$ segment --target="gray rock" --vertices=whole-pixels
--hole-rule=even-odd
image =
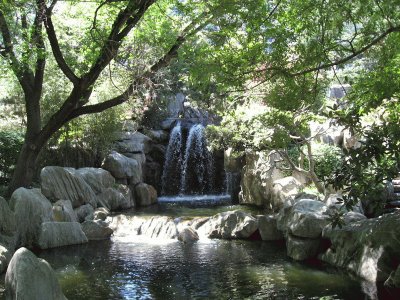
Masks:
[[[281,240],[285,239],[282,232],[278,230],[277,225],[277,221],[276,216],[272,215],[264,215],[260,216],[257,216],[259,230],[262,240],[268,241]]]
[[[157,192],[153,186],[143,183],[141,183],[135,186],[135,196],[138,206],[148,206],[157,203]]]
[[[315,239],[301,238],[293,236],[289,234],[286,239],[287,255],[293,259],[300,261],[316,257],[318,253],[320,247],[320,243],[321,243],[320,239]]]
[[[134,207],[135,205],[134,188],[131,187],[134,185],[129,186],[123,185],[118,185],[116,188],[116,190],[124,196],[125,200],[122,204],[121,202],[121,209],[128,209]]]
[[[193,228],[189,227],[185,227],[182,231],[180,231],[178,236],[178,240],[184,243],[192,243],[200,239],[197,233]]]
[[[400,288],[400,267],[397,267],[396,271],[391,272],[390,276],[389,277],[385,282],[384,284],[386,287],[393,288]]]
[[[312,238],[319,238],[325,226],[329,224],[329,215],[324,214],[327,210],[327,206],[322,202],[309,199],[301,199],[292,206],[286,207],[279,212],[278,219],[278,229],[284,232],[289,232],[297,237]]]
[[[0,233],[8,235],[12,235],[15,233],[16,227],[15,220],[15,216],[13,212],[10,208],[6,200],[2,197],[0,197]]]
[[[117,152],[114,151],[108,155],[103,163],[102,167],[110,172],[115,178],[120,179],[128,179],[129,183],[134,184],[141,182],[143,177],[142,174],[142,170],[140,165],[135,159],[129,158]]]
[[[111,211],[116,211],[133,207],[133,201],[131,193],[128,186],[124,189],[120,190],[125,193],[124,194],[119,191],[115,189],[111,188],[106,189],[103,193],[99,194],[98,197],[99,204],[103,207],[104,207]]]
[[[285,205],[289,203],[293,204],[295,202],[294,200],[299,193],[300,190],[303,186],[299,181],[292,176],[279,179],[273,181],[272,190],[271,200],[271,204],[275,211],[279,210],[281,208]]]
[[[242,211],[230,211],[221,213],[220,213],[212,217],[203,225],[198,229],[198,233],[204,235],[208,236],[209,238],[230,239],[245,239],[250,237],[258,228],[258,220],[249,214]]]
[[[144,132],[146,133],[146,135],[155,142],[158,143],[160,143],[167,142],[169,138],[169,135],[167,131],[163,130],[148,130]]]
[[[146,153],[144,154],[150,153],[153,142],[149,137],[139,132],[122,132],[119,136],[117,141],[114,146],[115,150],[120,153]]]
[[[228,149],[224,151],[224,168],[226,172],[241,172],[242,169],[244,165],[244,159],[243,155],[238,156],[237,152],[236,154],[232,148],[228,148]]]
[[[58,200],[70,200],[74,208],[78,207],[89,202],[94,208],[97,204],[95,194],[91,188],[80,175],[77,175],[75,170],[71,168],[65,168],[54,166],[49,166],[42,169],[40,176],[42,193],[50,200],[55,203]]]
[[[76,214],[78,222],[82,223],[83,222],[87,219],[93,219],[94,217],[94,208],[89,204],[85,204],[87,205],[83,205],[75,209],[74,210]]]
[[[37,258],[32,252],[25,248],[21,248],[16,251],[9,264],[5,278],[5,299],[10,300],[16,299],[21,300],[66,300],[66,298],[62,292],[55,273],[49,264],[45,260]]]
[[[8,249],[2,245],[0,245],[0,274],[2,274],[6,269],[11,259],[13,251],[12,251]]]
[[[75,170],[75,174],[79,174],[84,180],[92,189],[95,193],[96,194],[98,194],[102,192],[106,189],[111,187],[115,184],[115,180],[113,176],[108,171],[101,168],[81,168]]]
[[[99,240],[108,239],[112,235],[113,231],[112,229],[108,227],[106,223],[100,220],[96,220],[94,221],[86,221],[81,224],[82,230],[85,234],[89,241],[90,240]]]
[[[70,245],[87,243],[88,240],[81,228],[80,224],[77,222],[44,222],[41,226],[38,241],[38,247],[41,249],[45,249],[58,247]]]
[[[369,281],[373,282],[377,281],[382,282],[386,281],[392,273],[397,268],[397,264],[392,263],[400,257],[400,227],[400,211],[395,213],[387,214],[377,218],[370,219],[366,219],[350,223],[341,228],[328,226],[324,229],[322,237],[330,240],[331,246],[321,257],[322,260],[336,266],[344,268]]]
[[[70,200],[58,200],[53,206],[53,217],[54,221],[59,222],[78,222],[76,213],[73,208]]]
[[[98,207],[94,212],[94,220],[100,220],[105,221],[108,216],[110,215],[110,211],[106,208],[102,207]]]
[[[150,219],[151,220],[147,220],[142,223],[138,232],[138,234],[151,238],[170,239],[176,239],[178,235],[177,227],[172,218],[164,216],[160,217],[161,216],[157,216]]]
[[[240,194],[239,199],[241,204],[248,204],[266,207],[272,211],[277,211],[281,207],[274,207],[274,205],[271,201],[273,182],[276,180],[284,177],[283,173],[278,168],[281,158],[277,152],[247,152],[245,157],[246,163],[243,169],[241,185],[242,192]]]
[[[10,201],[10,206],[14,211],[16,224],[18,224],[16,234],[16,246],[18,247],[22,246],[33,247],[37,241],[42,223],[45,222],[52,221],[53,217],[52,206],[49,200],[43,195],[39,189],[34,189],[18,188],[12,195]]]

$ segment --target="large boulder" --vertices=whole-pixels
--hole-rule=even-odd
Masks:
[[[54,221],[59,222],[78,222],[76,213],[73,208],[70,200],[58,200],[53,206],[53,217]]]
[[[18,224],[16,232],[16,247],[22,246],[31,247],[35,245],[38,238],[42,222],[48,222],[53,220],[53,215],[52,206],[49,200],[43,195],[39,189],[34,189],[18,188],[12,195],[10,201],[10,208],[14,211],[16,224]]]
[[[321,241],[320,239],[314,239],[302,238],[296,237],[290,234],[288,234],[286,238],[286,243],[287,255],[293,259],[300,261],[316,257],[320,249]]]
[[[328,208],[324,203],[316,200],[306,199],[301,199],[292,206],[286,207],[279,212],[278,219],[278,229],[284,232],[288,232],[293,235],[298,237],[315,239],[320,237],[325,226],[329,224],[329,217],[326,213]]]
[[[273,182],[276,180],[284,177],[282,171],[277,167],[282,159],[278,153],[273,151],[274,152],[247,152],[245,157],[246,163],[245,167],[243,169],[241,185],[242,190],[239,197],[240,204],[248,204],[252,205],[263,206],[273,211],[280,209],[275,207],[271,200],[273,186]]]
[[[168,132],[164,130],[146,130],[145,133],[147,136],[155,142],[157,143],[161,143],[168,142],[169,136]]]
[[[129,184],[136,184],[141,182],[143,177],[142,174],[142,169],[139,163],[135,159],[129,158],[117,152],[114,151],[108,155],[103,163],[102,168],[109,171],[115,178],[120,179],[127,179]]]
[[[241,172],[242,169],[244,165],[244,159],[243,155],[240,155],[233,150],[232,148],[228,148],[228,149],[224,151],[224,170],[227,172]]]
[[[75,170],[75,174],[77,174],[81,176],[84,180],[92,189],[95,193],[96,194],[98,194],[102,192],[106,189],[111,187],[115,184],[115,180],[113,176],[108,171],[101,168],[81,168]]]
[[[261,236],[262,240],[269,241],[279,240],[283,240],[284,238],[282,231],[278,230],[277,225],[277,219],[275,215],[260,215],[262,216],[257,216],[258,220],[258,224],[260,236]]]
[[[396,269],[399,263],[395,263],[400,256],[400,225],[400,211],[395,213],[387,214],[377,218],[370,219],[366,219],[350,223],[341,228],[337,227],[333,228],[330,226],[325,227],[323,232],[322,237],[329,240],[331,244],[330,248],[321,256],[322,260],[336,266],[348,269],[357,275],[364,278],[369,281],[385,282]]]
[[[80,224],[77,222],[46,222],[42,223],[37,244],[40,249],[45,249],[71,245],[87,243],[88,239],[82,230]]]
[[[99,220],[97,220],[91,221],[90,219],[90,221],[86,221],[81,224],[82,230],[85,234],[88,240],[99,240],[108,239],[112,235],[113,231],[109,226],[108,228],[108,224],[103,221]]]
[[[157,193],[156,189],[152,186],[144,183],[141,183],[135,186],[135,193],[136,203],[140,206],[148,206],[157,203]]]
[[[108,216],[110,215],[110,211],[107,209],[103,207],[98,207],[94,212],[94,220],[100,220],[105,221]]]
[[[210,238],[229,239],[246,239],[250,237],[258,228],[258,220],[249,214],[242,211],[230,211],[226,212],[220,213],[212,217],[198,229],[198,233],[206,236]]]
[[[16,251],[9,264],[5,278],[5,300],[12,300],[16,299],[21,300],[65,300],[66,298],[62,292],[55,273],[49,264],[44,259],[39,259],[31,252],[25,248],[21,248]]]
[[[97,203],[96,195],[91,188],[80,175],[76,174],[76,170],[71,168],[66,168],[55,166],[47,166],[41,170],[41,174],[40,175],[42,192],[50,201],[55,202],[58,200],[70,200],[74,208],[78,207],[84,204],[90,203],[92,206],[96,207]]]

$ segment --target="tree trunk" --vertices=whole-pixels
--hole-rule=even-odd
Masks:
[[[30,187],[32,183],[36,170],[36,163],[40,150],[41,149],[29,140],[25,140],[24,144],[19,155],[15,170],[11,181],[8,187],[8,192],[7,196],[10,197],[14,190],[20,187]]]

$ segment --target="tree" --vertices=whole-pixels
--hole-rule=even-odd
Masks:
[[[184,42],[204,27],[211,18],[213,7],[209,5],[188,5],[186,14],[182,9],[179,13],[179,30],[173,40],[168,39],[168,45],[156,60],[139,74],[130,79],[125,89],[113,97],[102,102],[93,104],[89,102],[98,79],[112,61],[118,59],[122,47],[127,37],[140,27],[144,20],[155,6],[156,0],[124,1],[115,0],[93,1],[97,5],[91,18],[92,27],[82,36],[91,36],[83,46],[91,54],[82,62],[68,59],[70,47],[58,37],[67,32],[58,32],[53,20],[57,15],[57,6],[69,4],[56,1],[36,0],[38,1],[2,1],[0,5],[0,53],[17,79],[24,93],[24,103],[27,116],[25,137],[12,180],[9,186],[9,194],[21,186],[29,186],[32,182],[37,158],[41,150],[53,134],[65,124],[82,115],[100,112],[125,102],[136,95],[138,90],[146,81],[151,80],[158,71],[168,65]],[[69,83],[70,89],[68,94],[53,114],[42,124],[41,100],[42,100],[46,62],[49,57],[53,58]],[[199,14],[190,22],[186,21],[193,9]],[[102,15],[105,24],[98,24]],[[77,5],[79,1],[72,1],[70,5]],[[64,26],[63,30],[72,30]]]

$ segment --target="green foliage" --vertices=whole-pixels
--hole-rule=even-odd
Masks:
[[[11,130],[0,130],[0,185],[7,184],[11,178],[14,169],[17,162],[19,152],[23,144],[24,136],[23,132],[19,131]]]

